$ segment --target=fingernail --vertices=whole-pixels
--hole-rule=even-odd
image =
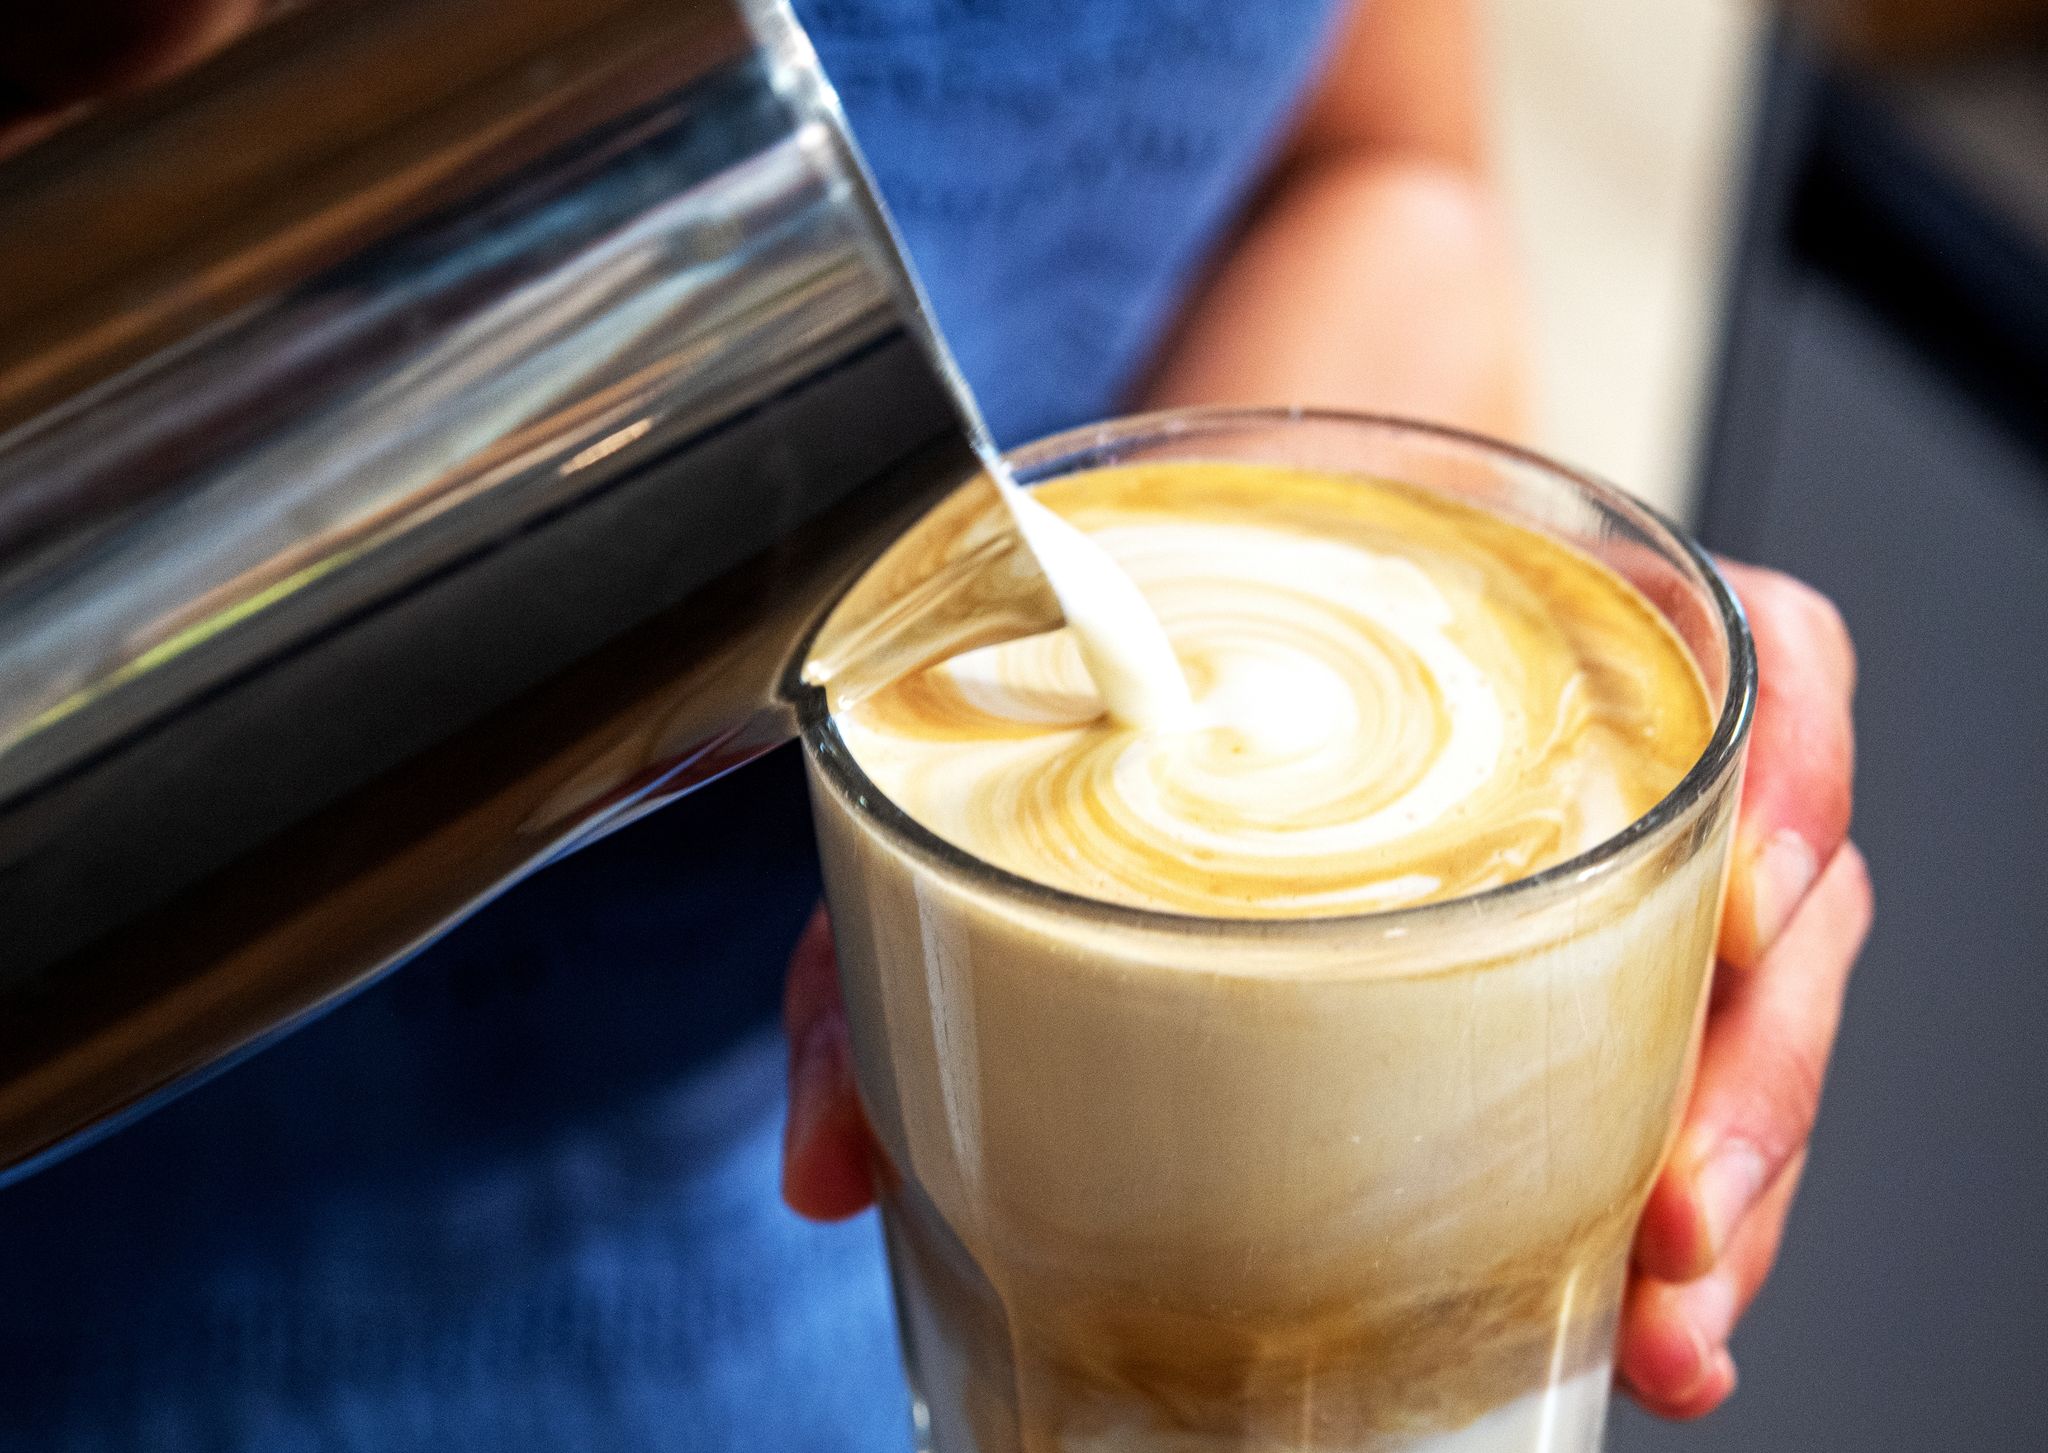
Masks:
[[[1819,864],[1813,849],[1794,830],[1782,829],[1772,834],[1757,854],[1752,865],[1752,932],[1759,955],[1775,941],[1817,878]]]
[[[1691,1398],[1705,1385],[1713,1366],[1712,1358],[1714,1350],[1694,1324],[1686,1320],[1684,1326],[1689,1352],[1689,1360],[1681,1375],[1674,1369],[1671,1397],[1673,1401],[1683,1402]]]
[[[1683,1287],[1678,1294],[1678,1301],[1685,1320],[1707,1349],[1721,1347],[1734,1332],[1737,1310],[1737,1291],[1732,1281],[1726,1273],[1716,1272]]]
[[[1726,1347],[1716,1349],[1710,1360],[1707,1377],[1702,1380],[1702,1386],[1711,1385],[1720,1389],[1719,1399],[1723,1401],[1735,1393],[1739,1380],[1737,1370],[1731,1354]]]
[[[1712,1260],[1719,1261],[1738,1223],[1764,1189],[1766,1167],[1762,1156],[1750,1145],[1739,1141],[1726,1144],[1712,1156],[1697,1174],[1695,1188],[1711,1250]]]

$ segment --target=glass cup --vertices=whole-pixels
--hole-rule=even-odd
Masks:
[[[1205,1453],[1211,1449],[1568,1453],[1599,1447],[1630,1242],[1695,1063],[1754,691],[1754,661],[1741,609],[1703,552],[1628,496],[1521,450],[1447,430],[1366,417],[1279,411],[1191,411],[1085,428],[1023,449],[1012,461],[1024,483],[1124,461],[1240,460],[1402,481],[1466,500],[1568,543],[1637,585],[1692,654],[1717,711],[1710,744],[1676,789],[1616,837],[1536,876],[1456,900],[1345,917],[1245,920],[1173,915],[1092,900],[1022,879],[950,846],[909,819],[873,786],[815,704],[804,736],[824,868],[921,1446],[939,1453]]]

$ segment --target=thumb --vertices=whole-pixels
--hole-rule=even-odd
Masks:
[[[855,1214],[872,1202],[867,1131],[857,1092],[829,922],[822,905],[811,917],[792,952],[784,996],[785,1031],[790,1049],[788,1118],[785,1127],[782,1186],[785,1201],[798,1213],[817,1220],[838,1220]]]

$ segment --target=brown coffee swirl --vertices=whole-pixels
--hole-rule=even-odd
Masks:
[[[1093,535],[1136,581],[1166,627],[1196,699],[1186,730],[1145,733],[1109,721],[1066,631],[985,649],[915,675],[841,713],[838,725],[856,761],[894,802],[943,839],[1021,876],[1100,899],[1208,916],[1318,916],[1398,906],[1471,893],[1527,876],[1590,848],[1654,805],[1698,758],[1712,728],[1706,693],[1684,650],[1650,606],[1615,574],[1550,539],[1499,518],[1408,487],[1259,466],[1186,462],[1105,469],[1053,481],[1037,497]]]

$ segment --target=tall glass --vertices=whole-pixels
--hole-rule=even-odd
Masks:
[[[1631,1233],[1670,1139],[1696,1056],[1754,688],[1752,652],[1739,606],[1704,555],[1657,515],[1617,491],[1516,449],[1436,428],[1351,416],[1254,411],[1173,413],[1085,429],[1024,449],[1013,462],[1025,482],[1124,461],[1247,460],[1409,483],[1464,499],[1566,542],[1632,581],[1665,617],[1694,659],[1718,713],[1708,748],[1671,794],[1614,838],[1532,878],[1456,900],[1384,913],[1280,921],[1189,917],[1098,902],[1021,879],[958,850],[906,818],[864,775],[821,710],[804,734],[825,872],[922,1446],[940,1453],[1198,1453],[1227,1449],[1567,1453],[1599,1447]]]

